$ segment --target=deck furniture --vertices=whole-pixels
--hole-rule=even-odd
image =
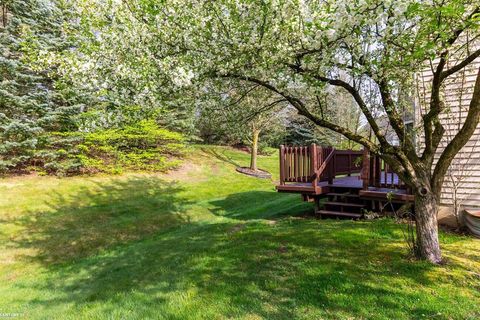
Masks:
[[[348,150],[340,150],[330,147],[323,147],[313,144],[309,146],[280,146],[280,181],[276,188],[278,192],[300,193],[304,201],[316,201],[316,214],[323,216],[340,216],[352,218],[361,218],[365,210],[380,211],[384,210],[386,202],[391,203],[390,208],[394,208],[393,204],[402,204],[406,202],[412,202],[414,198],[409,189],[380,157],[369,153],[366,148],[362,151]]]

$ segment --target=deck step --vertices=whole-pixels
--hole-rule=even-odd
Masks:
[[[323,205],[341,206],[348,207],[363,208],[366,206],[363,204],[354,203],[340,202],[328,201],[323,203],[325,204]]]
[[[359,198],[359,195],[358,194],[346,193],[337,193],[331,192],[333,193],[327,193],[327,196],[333,196],[348,197]]]
[[[315,213],[322,215],[334,216],[356,218],[361,218],[363,214],[359,213],[341,212],[336,211],[324,210],[319,210]]]

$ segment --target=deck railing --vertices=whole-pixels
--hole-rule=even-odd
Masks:
[[[377,155],[371,155],[366,148],[364,151],[362,176],[363,184],[365,189],[369,187],[385,188],[394,189],[408,189],[405,184],[392,169],[388,163],[387,163]]]
[[[290,182],[308,182],[310,178],[311,172],[311,150],[307,147],[284,147],[283,144],[280,148],[280,179],[281,183]]]
[[[313,187],[317,187],[318,182],[323,181],[328,181],[331,183],[336,176],[341,175],[349,175],[361,172],[361,163],[362,151],[346,150],[337,150],[331,147],[323,147],[313,144],[309,146],[280,146],[280,184],[283,185],[287,183],[312,183]]]
[[[398,177],[384,160],[375,155],[371,155],[366,148],[362,151],[348,150],[338,150],[331,147],[323,147],[313,144],[309,146],[280,146],[280,185],[284,185],[288,183],[311,183],[315,190],[320,182],[327,181],[331,184],[336,177],[343,176],[347,176],[360,173],[359,179],[363,180],[363,185],[364,189],[371,187],[397,189],[406,189],[406,185]]]

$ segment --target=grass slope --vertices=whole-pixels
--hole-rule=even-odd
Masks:
[[[306,219],[297,216],[312,209],[309,204],[302,203],[297,195],[276,194],[273,182],[240,175],[234,171],[235,164],[247,165],[249,155],[226,148],[197,146],[183,169],[170,175],[136,174],[61,179],[50,177],[19,177],[0,180],[0,314],[32,319],[157,319],[218,319],[231,318],[254,319],[313,319],[475,319],[480,317],[480,242],[471,238],[442,234],[442,248],[448,260],[448,265],[436,267],[422,262],[406,260],[400,225],[389,220],[363,221],[359,222]],[[260,157],[259,165],[277,175],[277,157]]]

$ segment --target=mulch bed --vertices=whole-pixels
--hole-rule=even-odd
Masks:
[[[268,172],[260,169],[254,170],[249,169],[251,168],[245,167],[237,167],[236,170],[237,172],[251,176],[264,179],[271,179],[271,174]]]

